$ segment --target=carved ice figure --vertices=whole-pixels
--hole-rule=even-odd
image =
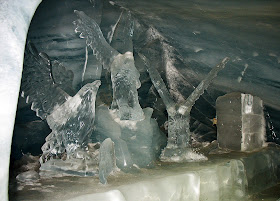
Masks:
[[[52,63],[45,53],[38,53],[35,47],[30,43],[28,43],[26,51],[21,89],[22,91],[22,96],[26,98],[26,102],[31,104],[31,109],[36,111],[37,116],[43,119],[46,119],[52,131],[46,138],[46,142],[42,147],[43,155],[41,158],[41,164],[54,157],[61,156],[66,150],[67,158],[84,159],[88,158],[86,150],[89,138],[93,130],[93,126],[95,117],[95,101],[97,91],[101,83],[99,80],[85,85],[75,96],[71,97],[66,91],[72,91],[70,86],[72,86],[73,75],[72,71],[68,71],[60,64],[56,61]],[[54,73],[59,71],[59,74]]]
[[[138,120],[143,119],[143,114],[142,109],[139,104],[138,98],[138,94],[137,89],[140,88],[141,84],[139,79],[140,75],[134,64],[134,58],[132,52],[127,52],[124,54],[120,54],[116,56],[111,65],[111,76],[113,92],[113,98],[112,109],[118,108],[119,112],[119,116],[121,120]]]
[[[148,60],[142,53],[137,53],[144,62],[147,68],[152,82],[162,99],[166,107],[168,115],[168,140],[167,147],[163,151],[161,155],[161,160],[166,161],[179,161],[202,160],[207,159],[203,156],[192,152],[189,148],[190,132],[189,128],[190,116],[190,112],[195,102],[204,92],[207,88],[211,82],[217,75],[217,73],[225,67],[225,65],[229,60],[229,58],[222,59],[224,60],[210,71],[204,80],[200,82],[200,83],[184,103],[175,103],[171,96],[162,79],[158,71],[150,65]]]
[[[113,90],[113,96],[112,109],[117,109],[119,113],[119,118],[122,120],[140,120],[144,118],[143,112],[139,104],[138,98],[138,94],[137,90],[141,84],[139,79],[140,75],[135,66],[134,61],[133,53],[129,51],[121,54],[116,50],[109,45],[105,39],[98,25],[94,20],[87,16],[84,12],[74,10],[75,14],[80,18],[73,23],[78,27],[74,30],[81,33],[80,36],[82,38],[86,38],[86,44],[91,47],[98,60],[102,63],[105,68],[108,66],[111,72],[111,78]]]
[[[111,77],[113,92],[113,101],[110,109],[102,105],[97,108],[96,129],[93,136],[100,139],[96,139],[102,141],[107,138],[111,138],[115,145],[116,161],[118,167],[127,172],[136,167],[152,167],[161,149],[166,143],[166,137],[162,135],[155,120],[151,118],[153,112],[153,108],[145,108],[143,111],[138,100],[138,94],[137,90],[141,85],[139,78],[141,76],[135,66],[133,54],[133,45],[132,41],[133,29],[133,24],[130,12],[123,10],[118,20],[116,27],[110,37],[111,45],[107,43],[98,25],[90,18],[80,11],[75,11],[79,19],[73,23],[77,26],[76,32],[81,32],[81,37],[85,37],[87,40],[86,44],[92,48],[96,55],[100,60],[104,67],[109,66],[111,73]]]

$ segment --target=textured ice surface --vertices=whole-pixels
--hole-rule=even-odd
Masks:
[[[35,47],[31,42],[28,42],[26,48],[24,62],[24,66],[22,82],[21,87],[21,96],[26,99],[26,103],[31,103],[31,109],[36,112],[36,115],[41,118],[44,119],[59,106],[65,102],[69,98],[69,94],[73,91],[71,89],[74,74],[70,71],[66,71],[64,66],[57,61],[52,62],[47,54],[41,52],[39,53]]]
[[[55,158],[55,157],[49,159],[43,163],[41,163],[40,172],[40,176],[43,177],[49,178],[50,177],[60,177],[64,175],[71,176],[93,176],[98,174],[99,152],[100,144],[98,143],[89,143],[87,148],[85,149],[79,149],[75,150],[76,158],[72,157],[67,158],[67,154],[64,154],[60,157]]]
[[[117,165],[120,169],[128,169],[132,168],[134,164],[140,167],[146,167],[153,166],[154,162],[156,158],[159,154],[162,147],[166,142],[166,138],[161,132],[158,127],[157,122],[151,117],[153,110],[150,108],[146,108],[142,111],[144,111],[145,118],[139,121],[125,120],[120,120],[116,113],[110,110],[105,106],[98,106],[96,113],[96,129],[92,136],[98,140],[102,141],[106,138],[111,138],[115,145],[115,149]]]
[[[117,170],[116,163],[116,159],[115,152],[114,143],[109,137],[102,142],[99,152],[99,179],[102,184],[107,184],[107,178],[112,172]]]
[[[263,108],[263,104],[261,99],[255,96],[248,94],[236,93],[233,93],[217,98],[217,117],[218,121],[217,125],[218,133],[218,143],[221,148],[226,148],[234,150],[243,151],[251,151],[260,148],[264,145],[265,141],[265,124]]]

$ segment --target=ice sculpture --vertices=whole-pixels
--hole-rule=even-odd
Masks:
[[[116,158],[117,166],[123,170],[129,171],[135,167],[151,167],[160,151],[160,147],[165,144],[165,138],[160,131],[155,120],[151,118],[153,110],[149,108],[142,110],[139,103],[137,90],[141,85],[139,78],[140,74],[136,68],[134,62],[132,38],[133,32],[133,24],[130,12],[124,11],[122,13],[123,18],[119,19],[117,29],[114,30],[111,41],[112,47],[107,43],[98,25],[81,11],[75,11],[79,19],[73,23],[77,26],[76,32],[81,32],[81,36],[87,39],[87,45],[91,47],[104,67],[109,66],[111,73],[111,77],[113,92],[113,101],[110,109],[104,106],[100,106],[97,110],[96,128],[94,135],[101,141],[107,138],[111,138],[115,145]],[[120,50],[121,54],[116,50]],[[156,141],[157,138],[161,140]]]
[[[26,52],[21,90],[22,90],[22,96],[26,98],[26,102],[31,103],[31,109],[35,111],[38,116],[46,120],[52,131],[46,138],[46,142],[42,147],[43,154],[41,158],[42,169],[44,163],[51,159],[63,157],[66,149],[67,159],[75,162],[78,164],[77,170],[83,169],[83,166],[87,166],[87,163],[91,163],[94,158],[87,150],[89,139],[94,127],[95,109],[95,102],[97,91],[101,83],[99,80],[92,83],[89,83],[82,87],[76,95],[72,97],[65,92],[69,89],[69,82],[72,86],[73,73],[70,71],[66,71],[64,67],[56,61],[52,63],[46,54],[37,52],[36,48],[30,43],[28,43]],[[86,164],[82,164],[84,160]],[[59,71],[59,74],[54,73]]]
[[[114,147],[114,143],[109,137],[102,142],[99,152],[99,179],[102,184],[107,184],[107,177],[112,173],[117,170],[116,161],[115,151]]]
[[[263,107],[263,103],[261,99],[257,97],[250,94],[245,94],[236,92],[222,96],[217,99],[217,137],[220,148],[224,148],[232,150],[241,151],[252,151],[256,149],[260,148],[264,145],[265,141],[265,123]]]
[[[118,115],[121,120],[139,120],[143,119],[143,112],[139,104],[138,98],[138,94],[137,90],[140,86],[139,73],[135,67],[133,54],[132,52],[128,52],[121,54],[116,50],[109,45],[105,39],[97,23],[92,19],[86,15],[81,11],[75,11],[79,19],[73,23],[78,27],[74,30],[81,33],[80,36],[82,38],[86,38],[86,44],[91,47],[98,60],[103,64],[103,67],[109,67],[111,72],[111,78],[113,90],[113,99],[112,108],[118,110]]]
[[[186,161],[206,159],[201,155],[196,154],[190,151],[189,147],[190,133],[189,126],[190,116],[190,112],[195,102],[203,93],[207,88],[211,82],[217,75],[217,73],[225,67],[225,65],[229,60],[229,58],[224,58],[223,61],[210,71],[204,80],[200,82],[200,83],[184,103],[180,103],[176,104],[171,97],[168,90],[165,85],[160,75],[157,70],[150,65],[148,60],[142,53],[138,53],[141,58],[144,62],[147,67],[149,74],[154,85],[162,99],[165,105],[168,115],[168,140],[167,147],[163,151],[161,155],[161,160],[166,161]]]

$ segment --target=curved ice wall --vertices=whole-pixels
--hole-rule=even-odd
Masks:
[[[31,19],[41,1],[42,0],[1,0],[0,3],[0,77],[0,182],[0,200],[3,201],[8,200],[8,184],[9,166],[11,143],[13,132],[14,122],[17,105],[23,62],[24,52],[26,37]]]

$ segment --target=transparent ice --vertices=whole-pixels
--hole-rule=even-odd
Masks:
[[[63,150],[66,149],[67,157],[72,158],[70,157],[77,158],[81,157],[77,152],[77,150],[86,148],[89,141],[89,138],[92,132],[94,127],[95,109],[95,102],[97,91],[101,83],[100,81],[95,81],[95,82],[86,84],[85,86],[81,88],[77,94],[73,97],[69,98],[65,103],[60,106],[53,112],[47,116],[47,121],[51,129],[52,129],[52,133],[46,138],[46,142],[42,148],[43,152],[43,156],[47,157],[47,155],[55,155],[63,153]]]
[[[115,146],[115,150],[117,167],[125,171],[130,171],[138,167],[152,167],[154,164],[154,162],[159,155],[161,150],[166,144],[166,138],[160,130],[159,130],[157,122],[151,116],[154,109],[148,108],[143,109],[145,117],[142,121],[121,120],[114,111],[108,109],[108,107],[102,105],[97,108],[96,113],[96,128],[93,137],[97,138],[97,140],[102,141],[107,138],[111,138]]]
[[[151,118],[153,110],[151,108],[147,108],[143,111],[139,103],[137,90],[142,85],[139,79],[140,75],[136,68],[133,53],[133,45],[132,41],[133,31],[133,20],[129,11],[122,10],[115,27],[112,31],[110,39],[111,45],[107,43],[99,27],[95,21],[87,16],[81,11],[75,11],[79,19],[73,23],[77,26],[76,31],[81,32],[81,36],[87,38],[87,43],[96,53],[97,58],[99,58],[104,67],[109,66],[111,77],[113,93],[113,98],[111,108],[100,106],[97,111],[96,128],[94,134],[101,141],[107,138],[111,138],[115,145],[115,149],[117,161],[117,166],[123,170],[129,170],[139,167],[147,167],[152,166],[160,150],[160,147],[165,143],[165,139],[162,135],[155,120]],[[155,139],[161,139],[157,143]]]
[[[102,142],[99,152],[99,179],[102,184],[107,184],[107,177],[115,171],[117,170],[114,143],[109,137]]]
[[[226,63],[230,60],[226,58],[209,72],[205,79],[200,82],[200,83],[187,99],[185,102],[176,104],[171,97],[169,92],[156,68],[154,68],[150,65],[148,60],[143,54],[139,53],[139,55],[144,62],[147,67],[149,74],[154,85],[162,99],[166,107],[168,114],[168,140],[167,147],[163,151],[161,156],[161,160],[168,161],[173,161],[198,160],[204,160],[205,156],[188,153],[190,152],[189,146],[190,134],[189,126],[190,116],[190,112],[195,102],[204,92],[210,84],[213,79],[217,76],[218,72],[224,68]]]
[[[52,131],[46,138],[46,142],[42,147],[43,154],[40,160],[42,164],[51,159],[64,157],[63,156],[66,150],[67,158],[82,162],[83,160],[87,161],[91,159],[91,157],[86,150],[88,145],[89,139],[94,127],[95,109],[95,100],[98,89],[101,83],[99,80],[92,83],[89,83],[82,87],[74,97],[68,95],[73,93],[72,85],[73,77],[73,73],[65,68],[62,64],[57,61],[52,62],[49,58],[47,54],[38,52],[34,45],[29,42],[27,46],[21,90],[22,90],[22,96],[26,98],[26,102],[31,104],[31,109],[35,111],[37,115],[43,119],[46,119],[49,126]]]

